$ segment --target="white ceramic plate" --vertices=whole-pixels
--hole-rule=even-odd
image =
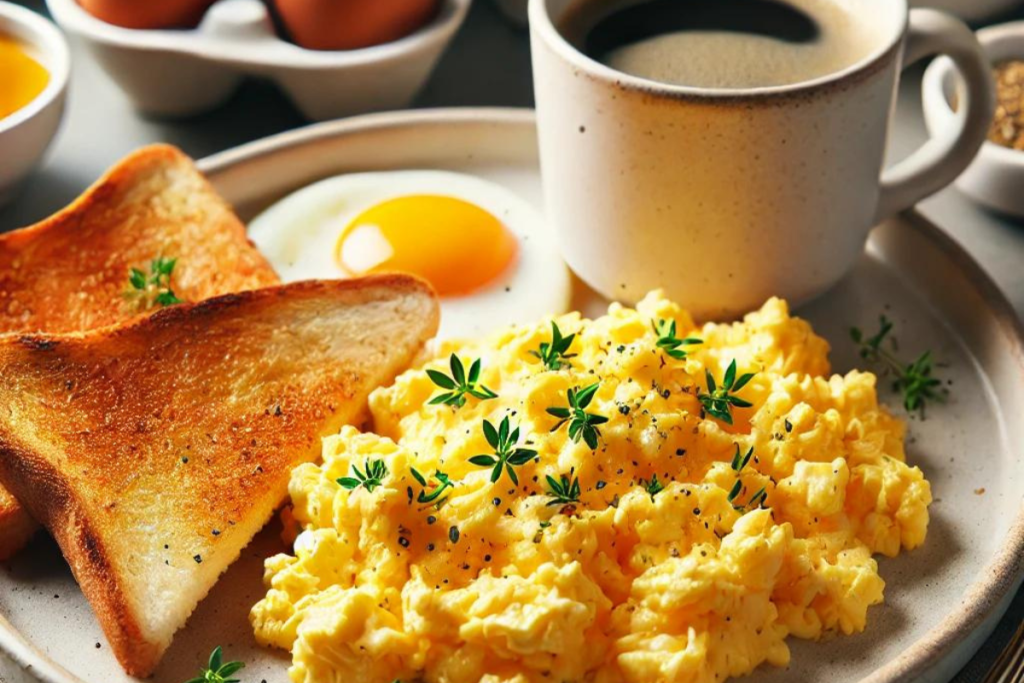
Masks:
[[[871,608],[868,632],[823,643],[793,641],[793,664],[786,670],[764,667],[744,681],[826,683],[949,680],[991,631],[1020,580],[1024,550],[1024,459],[1018,446],[1024,437],[1024,340],[1011,308],[975,263],[949,238],[917,215],[907,214],[878,227],[857,270],[829,294],[800,311],[833,343],[834,368],[844,371],[857,361],[847,333],[851,324],[871,328],[883,312],[896,321],[902,352],[908,355],[930,348],[944,365],[940,374],[952,381],[950,401],[930,409],[927,419],[910,422],[909,456],[930,478],[936,499],[926,546],[880,566],[887,584],[885,605]],[[534,124],[531,112],[514,110],[441,110],[371,116],[315,126],[249,145],[206,160],[202,166],[245,219],[298,187],[337,173],[394,168],[442,168],[477,174],[502,184],[539,206],[541,199]],[[26,553],[0,569],[0,573],[0,649],[32,671],[31,676],[10,663],[0,680],[13,683],[38,679],[50,683],[113,683],[126,680],[109,651],[93,617],[52,542],[40,537]],[[223,645],[229,658],[246,660],[245,683],[286,682],[287,654],[258,649],[247,622],[247,610],[261,595],[262,558],[280,548],[272,528],[256,539],[178,636],[154,679],[158,683],[180,683],[190,677],[215,645]],[[580,287],[579,303],[592,313],[601,303]]]

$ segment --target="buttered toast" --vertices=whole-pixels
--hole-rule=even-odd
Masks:
[[[119,326],[69,335],[10,335],[0,338],[0,479],[55,536],[118,658],[130,675],[150,675],[175,633],[286,496],[291,468],[319,456],[321,437],[363,417],[368,394],[402,371],[437,328],[438,301],[427,285],[411,277],[393,275],[343,281],[301,283],[224,296],[201,303],[176,306]]]
[[[14,332],[58,333],[94,329],[153,312],[139,297],[126,296],[130,291],[129,273],[133,267],[148,274],[154,259],[176,259],[169,282],[177,299],[198,301],[222,294],[278,284],[278,278],[268,263],[248,240],[243,225],[183,152],[166,145],[153,145],[127,156],[72,204],[46,220],[28,228],[0,235],[0,334]],[[0,561],[20,549],[37,527],[16,499],[0,490]]]

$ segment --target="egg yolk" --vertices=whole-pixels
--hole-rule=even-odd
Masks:
[[[50,76],[46,69],[28,54],[18,42],[6,36],[0,36],[0,119],[14,113],[34,100],[47,86]]]
[[[516,257],[517,241],[495,216],[475,205],[453,197],[430,195],[416,195],[391,199],[368,209],[356,217],[344,230],[338,242],[335,258],[346,273],[353,276],[381,272],[401,272],[416,275],[428,281],[441,296],[454,296],[468,294],[481,288],[505,272]]]

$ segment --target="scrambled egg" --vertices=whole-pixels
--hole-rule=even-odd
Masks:
[[[815,639],[828,632],[851,633],[865,629],[868,607],[883,601],[883,586],[873,554],[894,556],[925,541],[931,490],[919,469],[904,463],[904,424],[879,405],[872,373],[829,376],[828,345],[776,298],[738,323],[695,326],[686,312],[654,293],[633,309],[613,305],[606,316],[589,322],[572,313],[555,320],[563,335],[575,334],[562,368],[549,370],[534,353],[554,336],[549,322],[514,328],[476,342],[451,345],[370,397],[375,434],[348,428],[324,442],[323,465],[301,465],[291,478],[291,520],[301,528],[292,555],[271,557],[266,566],[267,595],[250,613],[260,643],[292,650],[294,683],[495,682],[708,683],[746,674],[762,663],[788,664],[787,635]],[[453,351],[467,368],[480,358],[479,383],[497,398],[467,397],[463,407],[430,402],[445,391],[425,371],[447,372]],[[527,462],[495,470],[469,459],[497,451],[482,430],[485,419],[496,428],[507,417]],[[547,409],[568,406],[568,392],[600,383],[585,412],[598,416],[596,448]],[[707,411],[708,375],[720,389],[734,360],[733,387],[751,373],[724,417]],[[704,343],[659,346],[658,321],[675,321],[679,338],[696,337]],[[347,488],[338,481],[364,473],[377,460],[386,465],[378,483]],[[442,486],[442,477],[452,482],[435,501],[417,502]],[[563,499],[554,497],[548,477],[567,485]]]

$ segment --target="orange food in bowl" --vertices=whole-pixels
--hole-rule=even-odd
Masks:
[[[292,40],[302,47],[318,50],[341,50],[361,48],[393,41],[410,34],[430,21],[437,13],[441,0],[273,0],[280,17]]]
[[[215,0],[79,0],[79,4],[92,15],[110,24],[133,29],[184,28],[194,27],[199,23],[203,15]]]
[[[4,35],[0,35],[0,120],[26,106],[42,93],[50,81],[50,74],[20,43]]]

